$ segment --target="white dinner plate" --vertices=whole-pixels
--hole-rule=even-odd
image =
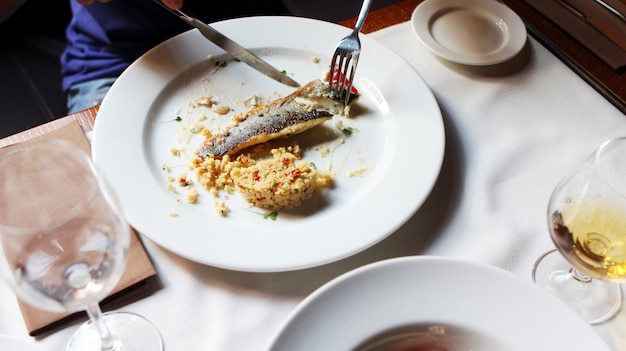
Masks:
[[[603,351],[610,350],[597,333],[575,313],[554,296],[535,285],[499,268],[451,258],[424,256],[388,259],[364,266],[339,276],[318,289],[300,303],[271,342],[268,351],[356,350],[373,336],[396,330],[407,330],[421,331],[425,326],[434,327],[440,343],[449,341],[441,332],[451,332],[454,337],[466,337],[462,343],[449,350],[516,351],[540,350]],[[441,348],[448,345],[435,344]]]
[[[217,71],[214,63],[228,59],[224,52],[201,36],[197,30],[190,30],[159,45],[134,62],[117,80],[103,101],[94,126],[93,157],[118,193],[130,223],[141,233],[172,252],[201,263],[241,271],[284,271],[311,267],[344,258],[375,244],[396,230],[419,208],[430,192],[439,174],[445,146],[442,116],[433,95],[419,75],[405,61],[383,45],[365,36],[361,37],[363,49],[354,83],[361,95],[349,118],[340,119],[344,126],[354,129],[342,144],[340,139],[312,131],[293,137],[309,144],[302,157],[324,170],[331,166],[336,176],[334,187],[326,189],[292,210],[279,211],[275,221],[262,215],[268,211],[248,206],[239,194],[220,194],[219,201],[224,201],[231,211],[223,218],[214,209],[214,197],[194,182],[200,195],[198,205],[185,202],[184,190],[177,188],[177,194],[167,189],[169,175],[176,177],[181,173],[192,175],[181,158],[170,154],[172,146],[190,155],[204,137],[180,132],[183,126],[191,126],[204,115],[210,128],[228,123],[232,116],[223,117],[192,104],[199,96],[212,95],[215,100],[234,109],[233,113],[247,111],[242,102],[254,94],[272,98],[285,95],[295,90],[266,77],[240,62],[231,62]],[[322,21],[292,17],[250,17],[214,23],[214,27],[249,49],[302,84],[322,76],[338,41],[350,32],[348,28]],[[322,128],[336,129],[335,120],[326,122]],[[321,144],[328,147],[331,156],[323,156]]]
[[[414,32],[425,46],[433,53],[449,61],[469,65],[490,65],[500,63],[510,59],[520,52],[526,42],[527,34],[525,26],[520,17],[507,6],[495,0],[426,0],[417,6],[412,15],[411,22]]]

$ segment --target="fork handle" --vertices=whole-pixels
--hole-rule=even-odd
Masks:
[[[364,22],[370,7],[371,1],[372,0],[364,0],[361,7],[357,20],[353,33],[358,33],[360,30]]]

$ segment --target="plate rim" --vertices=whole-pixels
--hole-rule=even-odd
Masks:
[[[410,21],[413,32],[424,46],[431,52],[437,56],[449,61],[461,64],[475,66],[484,66],[493,65],[505,62],[516,56],[524,47],[528,36],[526,28],[522,19],[513,10],[503,3],[493,0],[425,0],[416,7],[412,13]],[[432,15],[453,7],[472,8],[487,12],[500,18],[507,17],[505,22],[509,30],[510,36],[509,40],[504,47],[497,51],[486,55],[464,55],[448,49],[438,43],[432,36],[429,29]]]
[[[445,147],[445,134],[441,111],[432,93],[419,74],[400,57],[387,48],[389,55],[395,55],[397,61],[402,61],[406,70],[410,69],[417,81],[411,81],[414,86],[410,89],[425,92],[424,102],[436,111],[436,117],[429,117],[435,129],[428,131],[436,135],[435,149],[429,151],[437,161],[429,172],[425,193],[411,208],[399,211],[404,217],[401,223],[394,223],[392,228],[387,225],[385,235],[380,235],[366,245],[352,248],[350,252],[343,252],[339,255],[286,264],[271,263],[262,265],[220,260],[209,257],[200,257],[195,253],[184,252],[185,243],[164,242],[163,236],[150,232],[154,227],[139,217],[150,218],[145,209],[138,210],[136,204],[130,211],[125,201],[139,201],[135,199],[129,200],[127,195],[119,195],[119,187],[115,188],[117,182],[122,182],[119,170],[115,170],[119,162],[121,168],[131,163],[129,156],[124,159],[114,159],[113,152],[122,152],[119,145],[111,146],[99,141],[111,138],[112,131],[108,119],[121,117],[113,117],[116,113],[137,116],[132,112],[142,111],[143,116],[134,120],[128,118],[123,122],[132,124],[131,128],[147,133],[145,129],[146,112],[150,107],[141,108],[134,106],[143,104],[150,105],[153,101],[140,95],[138,103],[129,108],[131,112],[123,111],[121,107],[115,105],[116,100],[123,94],[121,86],[128,77],[144,72],[147,68],[142,66],[142,61],[148,60],[151,54],[164,47],[170,50],[170,46],[189,40],[205,40],[195,30],[191,29],[156,46],[129,67],[119,78],[105,97],[94,126],[92,154],[97,166],[103,166],[105,174],[113,185],[119,197],[124,197],[122,203],[131,225],[141,233],[161,246],[176,254],[196,262],[227,269],[254,272],[272,272],[287,271],[308,268],[336,261],[361,251],[375,244],[395,231],[417,211],[433,188],[442,166]],[[234,27],[241,26],[243,21],[250,25],[271,21],[273,26],[282,25],[307,25],[314,29],[326,30],[342,35],[350,29],[332,23],[304,18],[285,16],[255,16],[221,21],[211,25],[230,36]],[[134,156],[143,146],[142,137],[128,142],[129,155]],[[362,39],[363,43],[380,48],[384,45],[368,37]],[[141,77],[143,82],[149,84],[159,80],[151,76]],[[168,224],[158,229],[175,231],[177,227]],[[186,58],[176,56],[177,61],[185,62]],[[177,62],[168,62],[167,65],[176,66]],[[361,63],[369,59],[362,55]],[[183,52],[179,55],[195,55]],[[349,230],[348,226],[337,230]],[[137,160],[145,164],[146,160]],[[110,148],[116,149],[114,151],[106,150]],[[332,47],[336,43],[329,43]]]

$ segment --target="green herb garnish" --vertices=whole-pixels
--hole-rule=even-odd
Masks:
[[[263,213],[263,218],[266,219],[271,219],[275,221],[278,215],[278,213],[276,212],[269,212],[264,214]]]
[[[176,121],[177,122],[182,121],[182,117],[178,116],[168,121],[165,122],[172,122]]]

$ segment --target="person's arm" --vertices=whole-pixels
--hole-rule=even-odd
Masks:
[[[0,23],[4,22],[7,19],[22,5],[27,1],[25,0],[4,0],[0,1]]]

